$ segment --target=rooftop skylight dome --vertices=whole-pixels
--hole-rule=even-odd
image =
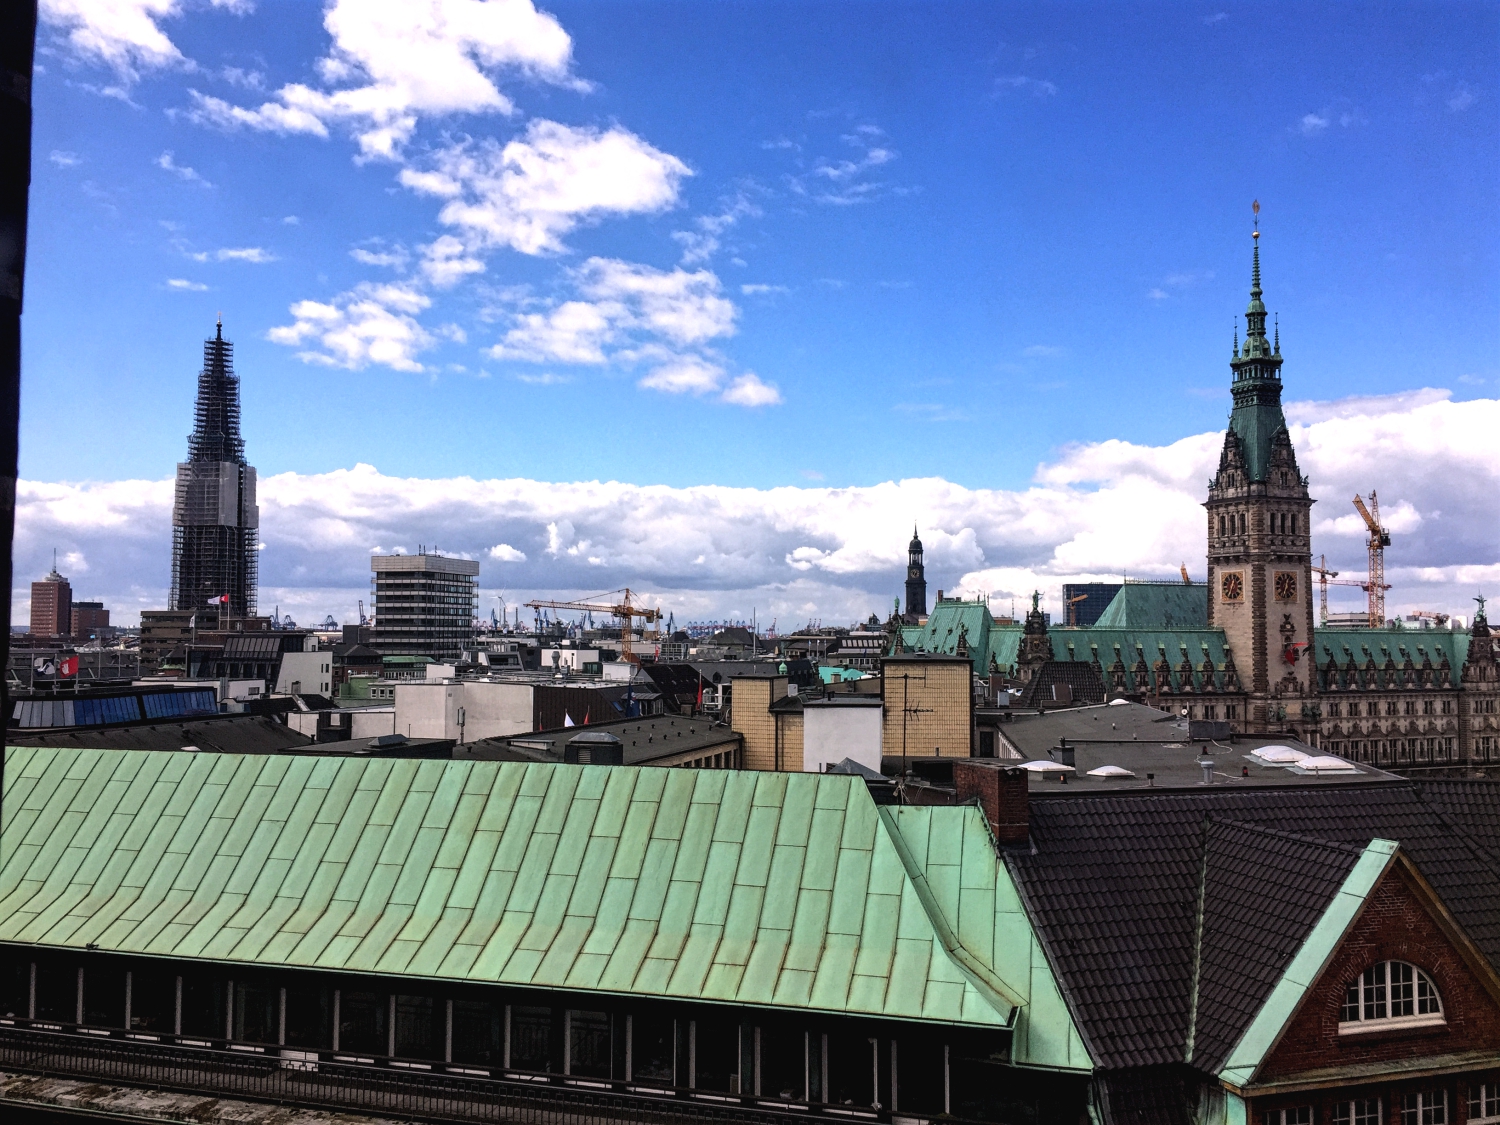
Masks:
[[[1104,765],[1088,771],[1086,776],[1110,779],[1131,778],[1138,776],[1132,771],[1116,765]]]
[[[1303,773],[1358,773],[1358,768],[1345,759],[1330,755],[1319,755],[1317,756],[1304,756],[1290,767],[1294,772]]]
[[[1270,764],[1281,765],[1295,765],[1312,756],[1304,752],[1285,745],[1273,744],[1260,747],[1251,751],[1252,756]]]

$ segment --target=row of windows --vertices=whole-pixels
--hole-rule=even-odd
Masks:
[[[1222,537],[1228,535],[1247,535],[1247,516],[1245,512],[1220,514],[1218,518],[1218,535]],[[1270,534],[1294,535],[1298,533],[1298,518],[1296,513],[1271,513],[1268,518],[1268,530]]]
[[[1402,1125],[1450,1125],[1448,1090],[1440,1088],[1401,1094],[1397,1099]],[[1364,1097],[1333,1103],[1330,1125],[1385,1125],[1382,1098]],[[1470,1086],[1467,1101],[1467,1125],[1490,1125],[1500,1121],[1500,1083],[1483,1083]],[[1314,1109],[1310,1104],[1267,1111],[1262,1117],[1263,1125],[1315,1125]]]
[[[1455,752],[1455,739],[1451,737],[1373,740],[1324,740],[1321,746],[1329,752],[1356,761],[1375,764],[1452,760]]]
[[[1402,715],[1413,716],[1418,714],[1418,703],[1421,715],[1453,714],[1453,703],[1452,699],[1436,700],[1407,700],[1370,701],[1363,703],[1352,701],[1347,703],[1331,702],[1325,704],[1327,717],[1336,718],[1346,714],[1350,717],[1358,717],[1362,714],[1369,717]]]
[[[58,959],[6,966],[0,983],[0,1016],[157,1038],[207,1047],[232,1043],[239,1049],[327,1052],[340,1061],[366,1064],[393,1057],[406,1066],[482,1075],[511,1071],[655,1084],[706,1092],[929,1114],[952,1112],[980,1119],[1005,1120],[1009,1068],[993,1062],[1006,1052],[1002,1039],[971,1031],[951,1048],[939,1036],[839,1021],[812,1025],[767,1014],[741,1019],[738,1013],[698,1007],[686,1014],[663,1005],[641,1005],[629,1010],[572,1008],[504,1002],[474,990],[441,995],[327,987],[286,976],[230,979],[207,973],[174,974],[138,965],[128,970],[102,962],[84,966]],[[1074,1120],[1082,1105],[1062,1107],[1061,1120]]]

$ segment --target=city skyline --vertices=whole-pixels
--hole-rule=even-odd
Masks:
[[[1248,283],[1249,199],[1264,200],[1267,304],[1284,319],[1288,413],[1313,482],[1314,549],[1348,572],[1362,563],[1362,531],[1347,496],[1378,488],[1392,531],[1392,606],[1457,611],[1500,571],[1484,493],[1495,484],[1496,245],[1483,218],[1495,204],[1495,144],[1482,125],[1496,92],[1479,48],[1495,13],[1461,5],[1438,27],[1392,11],[1335,31],[1305,10],[1277,7],[1258,21],[1197,7],[1158,8],[1090,26],[1058,8],[1005,16],[954,6],[915,20],[908,9],[826,9],[793,32],[733,8],[713,27],[665,6],[626,29],[616,7],[567,4],[459,39],[388,25],[469,69],[421,87],[370,36],[384,9],[345,2],[317,15],[185,9],[125,31],[52,18],[38,88],[38,146],[15,598],[50,549],[125,613],[163,603],[162,492],[189,409],[192,346],[221,307],[245,378],[245,429],[261,469],[263,605],[348,618],[368,576],[354,563],[370,551],[433,543],[482,560],[482,616],[497,596],[647,586],[686,616],[861,618],[899,594],[906,524],[921,522],[932,588],[1017,596],[1078,579],[1202,572],[1202,492],[1227,406],[1229,336]],[[743,78],[756,101],[738,114],[727,91]],[[107,419],[110,442],[69,441]]]

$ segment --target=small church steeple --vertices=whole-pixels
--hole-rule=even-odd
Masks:
[[[919,538],[917,528],[914,523],[913,535],[908,548],[908,564],[905,587],[906,597],[906,616],[914,621],[927,615],[926,588],[923,544]]]

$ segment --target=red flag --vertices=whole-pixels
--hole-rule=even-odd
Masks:
[[[585,717],[584,715],[583,725],[589,725],[589,720],[590,710],[586,708]]]
[[[697,709],[701,710],[703,702],[703,680],[701,674],[700,677],[697,694]]]
[[[74,655],[65,658],[58,664],[58,675],[62,677],[76,676],[78,671],[78,657]]]

